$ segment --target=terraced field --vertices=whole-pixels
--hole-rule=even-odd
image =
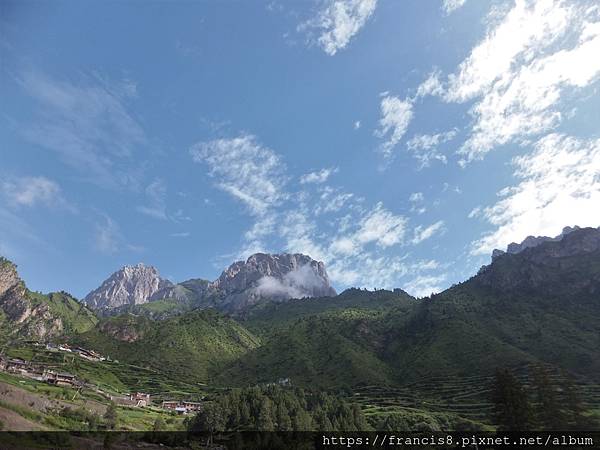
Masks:
[[[76,355],[64,352],[50,351],[40,348],[25,347],[10,350],[9,354],[13,357],[20,357],[40,367],[72,373],[80,379],[93,385],[104,392],[114,394],[138,391],[151,394],[156,401],[181,398],[190,399],[200,397],[208,391],[205,386],[195,383],[172,379],[167,375],[154,369],[111,361],[90,361],[83,359]]]
[[[377,414],[392,412],[396,410],[409,410],[428,411],[436,413],[446,413],[462,417],[469,420],[485,424],[493,424],[492,412],[493,406],[490,399],[493,380],[493,376],[469,376],[467,377],[432,377],[400,387],[370,386],[366,385],[357,387],[352,396],[353,401],[359,403],[363,409],[370,413]],[[600,410],[600,385],[580,378],[573,380],[584,406],[588,410]],[[515,368],[515,373],[527,390],[531,388],[531,377],[529,368],[525,366]],[[550,379],[558,386],[562,385],[564,381],[563,375],[553,370],[550,374]]]

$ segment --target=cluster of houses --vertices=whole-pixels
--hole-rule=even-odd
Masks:
[[[123,396],[110,396],[110,400],[121,406],[145,407],[151,404],[150,394],[138,392],[136,393],[130,394]]]
[[[45,346],[46,350],[53,351],[62,351],[71,353],[76,354],[85,359],[92,361],[105,361],[107,358],[92,350],[89,350],[78,346],[72,347],[66,343],[60,344],[47,343]]]
[[[80,386],[84,384],[73,375],[68,373],[54,371],[47,368],[34,365],[20,358],[6,358],[0,355],[0,370],[10,373],[16,374],[47,383],[60,386]]]
[[[162,401],[162,408],[168,410],[173,411],[179,414],[186,414],[196,412],[201,410],[202,405],[200,402],[182,401]]]
[[[94,387],[81,381],[74,375],[68,373],[57,371],[41,365],[37,365],[19,358],[10,358],[0,354],[0,371],[2,371],[59,386],[66,386],[78,388],[83,386]],[[118,396],[113,396],[97,390],[119,405],[134,407],[146,407],[151,405],[151,398],[150,394],[139,392]],[[37,346],[43,346],[50,351],[63,351],[77,354],[83,358],[94,361],[103,361],[107,359],[102,356],[93,350],[89,350],[79,347],[72,347],[66,344],[55,345],[34,343]],[[175,412],[179,414],[187,414],[196,412],[201,409],[201,403],[181,400],[179,401],[163,401],[161,406],[163,409]]]
[[[122,406],[139,407],[146,407],[151,405],[151,399],[150,394],[138,392],[122,396],[112,396],[109,398],[117,404]],[[175,412],[178,414],[187,414],[199,411],[202,405],[200,402],[195,402],[183,400],[179,401],[163,401],[160,408],[170,411]]]

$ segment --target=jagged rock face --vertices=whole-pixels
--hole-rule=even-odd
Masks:
[[[223,309],[232,309],[237,310],[254,303],[263,298],[275,300],[282,300],[294,298],[335,296],[336,292],[330,284],[324,264],[302,254],[282,254],[274,255],[258,253],[251,256],[245,261],[236,262],[223,272],[219,278],[210,286],[219,293],[221,298],[220,305]]]
[[[141,265],[125,267],[111,276],[97,289],[84,298],[87,305],[95,309],[114,310],[125,306],[136,305],[164,299],[174,299],[181,303],[202,308],[211,307],[226,311],[238,311],[263,299],[276,300],[284,300],[294,298],[336,296],[335,290],[331,287],[324,264],[302,254],[282,254],[274,255],[258,253],[251,256],[245,261],[236,262],[224,271],[218,279],[213,282],[200,279],[189,280],[178,284],[173,284],[160,278],[155,268]]]
[[[20,279],[16,267],[12,262],[0,257],[0,308],[10,322],[12,334],[27,335],[29,338],[42,340],[49,336],[56,336],[63,332],[64,327],[61,319],[54,316],[46,303],[35,303],[30,300],[26,294],[26,288],[24,282]]]
[[[524,292],[532,291],[549,296],[563,295],[565,297],[572,297],[578,295],[600,297],[600,273],[597,269],[600,258],[600,228],[568,228],[555,238],[536,238],[537,244],[527,246],[516,252],[497,255],[491,264],[482,268],[477,277],[484,285],[507,291],[520,290]]]
[[[174,285],[167,280],[161,278],[156,268],[149,266],[140,263],[134,266],[126,266],[113,274],[109,278],[103,282],[101,286],[87,295],[84,300],[85,304],[94,309],[110,309],[120,307],[126,305],[136,305],[146,303],[154,294],[160,290]]]
[[[566,226],[559,235],[554,237],[540,236],[528,236],[520,243],[510,243],[507,247],[506,252],[498,249],[494,249],[492,255],[492,260],[506,253],[513,254],[519,253],[528,248],[536,247],[545,242],[554,242],[562,240],[567,235],[574,231],[579,230],[579,226],[570,227]]]
[[[24,291],[24,287],[14,264],[4,258],[0,257],[0,298],[4,297],[10,291]]]

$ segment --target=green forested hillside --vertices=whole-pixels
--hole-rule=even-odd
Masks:
[[[205,386],[215,390],[273,384],[287,378],[294,387],[334,391],[360,402],[374,424],[393,413],[403,416],[435,414],[423,421],[443,428],[443,423],[491,423],[490,384],[498,367],[517,370],[527,386],[529,382],[528,367],[542,365],[554,374],[568,374],[576,379],[588,411],[600,410],[600,250],[590,243],[590,230],[572,232],[563,242],[547,242],[516,254],[503,254],[470,279],[432,297],[416,300],[403,292],[348,290],[335,297],[259,303],[232,317],[210,309],[180,310],[178,315],[170,316],[178,306],[175,299],[152,302],[142,306],[153,314],[123,314],[98,320],[67,293],[44,295],[18,291],[19,282],[4,297],[0,318],[4,330],[10,329],[16,306],[32,306],[41,314],[28,316],[19,332],[32,336],[69,336],[72,342],[95,350],[127,364],[127,373],[111,384],[135,387],[135,367],[145,374],[160,373],[163,387],[170,381],[181,386]],[[94,383],[94,367],[85,368],[85,376]],[[110,381],[104,370],[102,377],[106,385]],[[61,326],[54,326],[59,317]]]
[[[73,337],[73,342],[95,349],[116,359],[157,369],[175,378],[199,382],[207,382],[217,376],[221,367],[226,363],[238,358],[260,344],[259,339],[236,322],[210,310],[192,312],[157,322],[142,316],[126,315],[105,319],[90,331]]]

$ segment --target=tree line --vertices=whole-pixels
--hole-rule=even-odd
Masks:
[[[546,367],[539,365],[530,368],[530,382],[526,385],[516,376],[514,372],[507,368],[497,370],[492,388],[492,399],[494,406],[494,417],[500,431],[517,431],[588,430],[597,429],[600,425],[594,417],[585,413],[585,408],[580,394],[572,377],[564,371],[560,377],[553,377],[551,372]]]
[[[188,431],[209,431],[207,432],[260,430],[267,431],[300,431],[321,430],[352,431],[367,430],[371,428],[358,405],[349,403],[342,399],[324,392],[317,393],[298,388],[289,388],[274,385],[235,389],[217,397],[210,403],[206,403],[202,410],[195,417],[188,421]]]

